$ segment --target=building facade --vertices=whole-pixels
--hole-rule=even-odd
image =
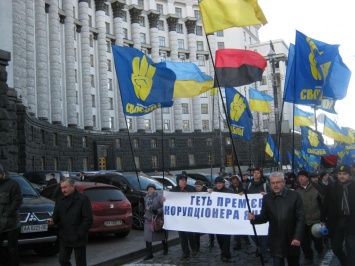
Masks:
[[[11,59],[5,52],[2,71],[8,75],[3,80],[3,96],[7,104],[3,105],[4,110],[15,113],[13,119],[4,118],[13,130],[11,140],[1,144],[3,163],[10,169],[22,172],[33,170],[47,169],[72,171],[77,170],[116,169],[123,171],[156,169],[199,168],[233,163],[234,157],[221,106],[221,100],[218,95],[210,96],[209,92],[190,99],[175,98],[173,107],[161,109],[140,117],[124,117],[117,79],[115,73],[111,45],[129,46],[140,50],[157,62],[165,60],[194,62],[205,73],[214,76],[212,56],[217,49],[226,48],[253,49],[266,56],[268,49],[266,43],[260,43],[258,36],[258,27],[233,28],[206,36],[203,31],[201,16],[197,1],[189,0],[172,1],[160,0],[31,0],[24,1],[13,0],[0,2],[2,40],[0,40],[0,49],[11,53]],[[243,164],[263,164],[266,160],[263,149],[270,122],[275,118],[262,114],[254,114],[254,136],[251,144],[237,139],[239,161]],[[270,72],[269,66],[262,82],[257,82],[255,86],[271,95],[269,78]],[[280,40],[275,45],[277,53],[287,53],[287,46]],[[277,67],[280,78],[285,72],[285,64],[281,62]],[[281,78],[279,83],[280,101],[283,86]],[[237,90],[246,92],[244,87]],[[251,149],[253,145],[259,149]]]

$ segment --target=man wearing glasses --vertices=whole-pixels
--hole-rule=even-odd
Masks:
[[[299,266],[300,250],[300,243],[304,228],[305,220],[304,210],[302,200],[299,194],[292,190],[288,190],[285,186],[284,174],[281,172],[274,172],[270,174],[270,183],[272,192],[264,195],[262,204],[261,215],[248,214],[248,219],[254,224],[260,224],[269,222],[269,236],[270,250],[273,261],[273,265],[285,265],[285,257],[287,260],[289,266]]]

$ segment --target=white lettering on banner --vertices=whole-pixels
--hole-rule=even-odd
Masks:
[[[195,232],[215,234],[246,235],[254,235],[252,226],[247,218],[249,212],[247,202],[244,195],[214,192],[210,193],[205,192],[187,193],[181,193],[164,191],[164,196],[166,199],[164,203],[164,228],[168,230]],[[254,214],[260,214],[262,203],[262,194],[248,194],[248,197],[251,209]],[[267,235],[268,231],[268,223],[260,225],[256,225],[257,235]]]

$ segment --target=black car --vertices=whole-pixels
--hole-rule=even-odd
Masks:
[[[47,219],[51,217],[54,210],[54,202],[41,196],[33,186],[22,175],[15,173],[8,173],[10,178],[17,181],[19,183],[23,197],[23,203],[20,208],[20,219],[21,225],[19,237],[19,247],[22,249],[30,249],[35,251],[38,255],[45,256],[55,256],[59,251],[59,244],[57,240],[57,226],[48,226]],[[6,239],[3,244],[4,246],[8,245]]]
[[[44,188],[47,184],[49,179],[50,179],[50,175],[53,173],[55,175],[55,179],[56,179],[58,183],[62,180],[69,176],[69,172],[65,171],[57,171],[43,170],[39,170],[41,171],[37,171],[27,172],[22,175],[27,178],[26,179],[32,183],[43,186]]]
[[[147,194],[146,188],[148,184],[152,183],[156,185],[157,191],[163,191],[163,187],[162,184],[155,180],[148,177],[142,175],[138,176],[134,173],[123,173],[113,172],[111,173],[99,173],[96,175],[88,178],[86,181],[91,182],[98,182],[112,185],[118,187],[126,196],[130,202],[132,207],[133,219],[133,228],[142,230],[144,227],[144,213],[141,212],[139,208],[139,204]]]

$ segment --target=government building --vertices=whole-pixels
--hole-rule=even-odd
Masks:
[[[260,26],[232,28],[206,36],[204,32],[199,8],[196,0],[17,0],[0,2],[0,135],[0,161],[7,170],[22,172],[37,170],[64,170],[69,171],[111,169],[125,171],[144,170],[142,171],[185,169],[231,166],[237,163],[250,166],[272,164],[272,160],[264,152],[268,132],[275,134],[275,116],[283,114],[284,144],[290,146],[290,128],[292,118],[289,105],[282,108],[282,97],[287,60],[288,46],[281,40],[273,40],[274,53],[270,54],[269,40],[260,43],[258,33]],[[258,52],[269,60],[262,81],[249,85],[272,96],[277,95],[272,105],[272,114],[253,113],[254,120],[252,140],[230,139],[223,109],[224,92],[211,95],[210,91],[193,98],[174,98],[174,107],[158,109],[143,116],[130,117],[123,114],[120,92],[114,66],[112,45],[127,46],[139,49],[155,62],[166,61],[193,62],[205,73],[214,77],[213,60],[216,50],[226,48],[246,49]],[[236,89],[248,98],[248,86],[243,86]],[[237,151],[237,159],[234,155],[233,145]]]

